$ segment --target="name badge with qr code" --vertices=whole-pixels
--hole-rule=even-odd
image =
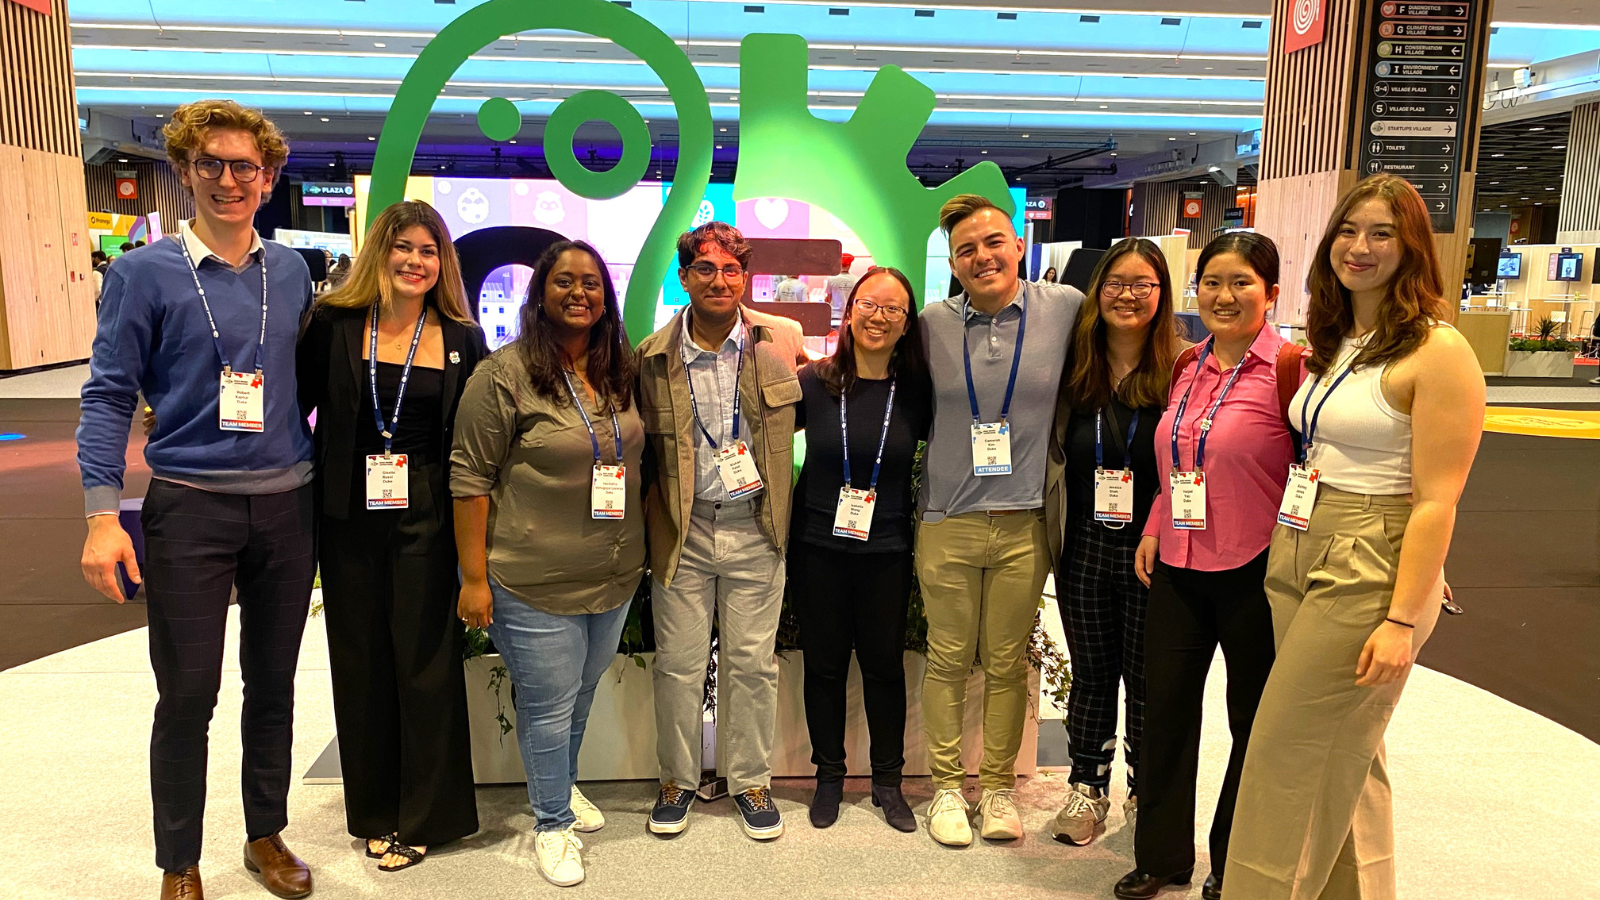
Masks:
[[[1133,519],[1133,473],[1128,470],[1110,470],[1102,468],[1095,472],[1094,517],[1096,521],[1114,524],[1130,524]]]
[[[994,423],[973,423],[971,427],[973,472],[975,476],[1009,475],[1012,471],[1009,422]]]
[[[260,372],[243,372],[223,371],[220,378],[219,411],[219,426],[221,430],[228,431],[258,433],[264,431],[264,396],[263,377]]]
[[[1170,478],[1172,527],[1176,530],[1206,530],[1206,486],[1203,471],[1186,472],[1172,472]]]
[[[366,456],[366,509],[403,509],[408,507],[407,454],[381,454]]]
[[[626,501],[626,479],[625,466],[595,464],[593,471],[591,489],[592,519],[621,519],[625,517]]]
[[[731,499],[740,499],[763,489],[763,484],[753,458],[745,442],[741,440],[734,445],[721,447],[716,454],[716,465],[723,484]]]
[[[1299,465],[1291,465],[1283,498],[1280,505],[1277,522],[1297,530],[1304,531],[1309,528],[1309,517],[1315,502],[1320,482],[1320,470]]]
[[[841,487],[833,529],[833,536],[865,541],[869,539],[871,524],[876,500],[875,491]]]

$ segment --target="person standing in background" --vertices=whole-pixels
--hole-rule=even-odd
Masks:
[[[1444,598],[1443,572],[1459,501],[1481,437],[1486,391],[1481,370],[1469,343],[1450,325],[1427,206],[1409,181],[1380,174],[1358,184],[1334,210],[1312,263],[1306,333],[1311,374],[1290,402],[1290,420],[1298,432],[1297,457],[1271,543],[1266,578],[1278,655],[1261,700],[1243,770],[1228,859],[1226,897],[1250,900],[1390,900],[1396,896],[1391,798],[1383,736],[1419,651],[1433,630]]]
[[[905,629],[912,582],[913,514],[912,471],[918,443],[926,437],[930,389],[911,282],[898,269],[874,268],[863,276],[846,305],[846,320],[835,355],[804,367],[798,375],[803,397],[796,413],[796,427],[807,430],[807,454],[796,486],[788,565],[805,666],[804,689],[806,717],[818,782],[809,815],[812,826],[825,829],[837,821],[847,769],[845,745],[846,687],[852,650],[861,670],[863,698],[871,740],[872,800],[895,829],[914,833],[917,822],[901,791],[906,722]]]
[[[802,277],[791,275],[780,276],[774,292],[774,300],[780,302],[804,302],[808,300],[808,288],[807,283]]]
[[[319,556],[347,827],[384,872],[398,871],[421,862],[430,847],[468,836],[478,829],[462,663],[463,631],[456,615],[457,561],[448,491],[449,455],[456,413],[467,379],[489,350],[466,304],[459,265],[446,225],[431,205],[405,200],[380,212],[367,236],[362,261],[342,288],[321,296],[299,342],[297,368],[301,408],[316,413],[315,446]]]
[[[1067,470],[1068,518],[1057,596],[1073,673],[1066,720],[1072,764],[1067,801],[1054,822],[1055,839],[1071,844],[1087,844],[1108,814],[1112,763],[1115,756],[1119,685],[1126,689],[1124,753],[1128,791],[1125,809],[1130,823],[1136,808],[1138,763],[1145,708],[1144,625],[1149,592],[1134,574],[1134,556],[1158,487],[1155,453],[1156,424],[1165,405],[1172,367],[1182,347],[1172,309],[1168,271],[1159,247],[1148,240],[1129,238],[1113,246],[1100,260],[1091,279],[1089,298],[1078,318],[1057,412]]]
[[[168,157],[197,210],[174,239],[131,250],[107,273],[76,439],[89,529],[80,563],[86,580],[107,598],[125,602],[117,564],[146,589],[150,651],[158,693],[150,751],[156,854],[163,900],[203,900],[200,873],[210,720],[221,688],[224,638],[235,588],[240,620],[240,662],[246,691],[241,716],[246,867],[276,896],[298,899],[312,892],[311,871],[283,842],[290,782],[295,673],[315,572],[311,434],[296,397],[295,342],[312,298],[308,268],[298,253],[259,237],[252,222],[288,156],[288,143],[270,119],[228,100],[204,100],[178,107],[163,128]],[[129,428],[141,393],[161,412],[144,450],[153,475],[141,515],[147,556],[142,574],[118,516]]]
[[[701,773],[704,686],[714,617],[718,625],[718,739],[725,751],[729,784],[746,834],[759,841],[780,837],[784,823],[770,792],[770,756],[775,736],[778,669],[775,642],[785,584],[784,554],[788,537],[795,407],[802,398],[794,367],[802,352],[796,323],[746,310],[740,305],[752,249],[736,228],[713,221],[679,237],[679,278],[691,302],[638,347],[641,416],[647,433],[645,503],[657,651],[653,672],[661,788],[647,827],[657,835],[683,832]]]
[[[1019,271],[1023,248],[1010,216],[980,195],[964,194],[946,201],[939,222],[949,241],[950,265],[964,292],[923,309],[921,323],[933,387],[933,410],[919,501],[921,521],[916,533],[915,564],[928,619],[928,660],[923,693],[923,707],[935,796],[929,808],[929,834],[941,844],[970,845],[972,835],[961,754],[966,686],[975,658],[981,658],[985,678],[983,756],[979,771],[981,835],[990,840],[1016,840],[1023,834],[1014,799],[1015,764],[1027,712],[1027,649],[1055,545],[1045,513],[1049,448],[1062,371],[1082,296],[1075,288],[1022,282]]]
[[[850,271],[854,261],[853,254],[841,253],[840,273],[829,277],[827,284],[828,299],[832,307],[832,324],[839,325],[843,323],[843,312],[851,293],[859,279]]]
[[[99,309],[104,277],[109,268],[109,258],[103,250],[94,250],[91,254],[91,277],[97,311]]]
[[[1057,277],[1057,270],[1053,265],[1052,267],[1047,268],[1040,280],[1043,283],[1056,283]]]

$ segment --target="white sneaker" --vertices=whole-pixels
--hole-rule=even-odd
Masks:
[[[586,876],[581,856],[582,843],[570,827],[560,831],[539,832],[535,836],[535,846],[538,865],[541,875],[553,885],[565,887],[581,883]]]
[[[1057,841],[1073,845],[1084,845],[1092,840],[1098,825],[1105,820],[1109,811],[1110,799],[1102,789],[1083,784],[1071,784],[1065,805],[1055,818],[1052,833]]]
[[[969,817],[970,808],[959,789],[939,789],[929,807],[929,832],[935,841],[950,846],[968,846],[972,840],[972,832]]]
[[[570,807],[576,818],[574,830],[584,833],[598,832],[605,824],[605,819],[600,810],[581,793],[575,784],[571,788]]]
[[[1020,816],[1015,806],[1013,790],[987,790],[983,792],[978,808],[982,823],[980,832],[982,837],[989,840],[1015,840],[1023,837],[1023,829]]]

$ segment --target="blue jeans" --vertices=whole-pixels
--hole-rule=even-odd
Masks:
[[[489,633],[504,661],[516,691],[517,731],[537,832],[564,830],[576,821],[570,806],[570,791],[576,780],[579,752],[597,683],[616,656],[630,603],[604,613],[563,616],[537,611],[490,579],[494,605]]]

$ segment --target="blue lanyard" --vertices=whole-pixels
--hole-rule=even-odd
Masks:
[[[1206,443],[1214,420],[1223,402],[1235,383],[1246,359],[1241,358],[1240,362],[1233,368],[1219,395],[1201,422],[1195,457],[1195,471],[1203,470]],[[1207,341],[1197,359],[1195,373],[1176,410],[1171,436],[1172,463],[1174,470],[1181,470],[1178,436],[1183,418],[1192,392],[1214,343],[1214,337]]]
[[[378,336],[379,304],[375,302],[372,309],[372,320],[369,345],[369,378],[375,423],[384,440],[384,454],[392,454],[392,442],[400,415],[402,404],[414,358],[424,330],[428,310],[425,304],[415,327],[413,338],[402,372],[396,395],[393,412],[389,426],[385,428],[380,409],[377,379]]]
[[[581,416],[591,438],[594,461],[597,467],[602,464],[602,458],[599,443],[591,421],[576,390],[568,372],[563,369],[563,375],[573,396],[574,402]],[[620,428],[615,410],[613,410],[611,418],[615,445],[617,464],[621,466],[623,459],[623,449],[620,433]]]
[[[1101,424],[1102,418],[1110,416],[1110,408],[1106,407],[1097,413],[1095,421],[1095,456],[1097,469],[1104,468]],[[1127,438],[1124,448],[1124,470],[1131,470],[1132,445],[1134,441],[1139,419],[1139,410],[1135,408],[1127,433]]]
[[[746,335],[742,335],[738,345],[738,359],[736,367],[732,416],[732,433],[731,444],[735,445],[739,442],[741,407],[739,389]],[[689,362],[684,362],[684,368],[689,388],[692,411],[696,424],[707,442],[713,450],[721,449],[707,430],[699,413],[693,386],[693,379],[689,367]]]
[[[1000,416],[1001,423],[1007,422],[1009,410],[1019,369],[1025,333],[1027,307],[1025,303],[1020,306],[1020,316],[1012,364]],[[982,423],[973,379],[967,335],[966,318],[970,303],[964,297],[962,308],[962,322],[963,352],[967,392],[974,424]]]
[[[231,363],[220,341],[220,333],[217,327],[204,290],[198,277],[197,267],[189,253],[184,236],[185,229],[180,229],[179,235],[175,238],[178,242],[190,271],[207,317],[214,343],[223,368],[224,373],[231,374],[232,370]],[[262,317],[260,334],[254,358],[255,369],[258,374],[263,371],[263,350],[267,331],[268,285],[265,259],[266,255],[263,248],[261,261],[262,287]]]
[[[874,493],[878,482],[880,469],[892,412],[896,388],[895,380],[891,379],[879,444],[868,491]],[[842,442],[843,446],[843,477],[845,486],[853,489],[848,443],[848,437],[845,395],[841,393],[839,406]]]
[[[1312,413],[1308,425],[1307,414],[1312,396],[1315,392],[1315,382],[1308,388],[1306,397],[1302,405],[1300,437],[1296,446],[1298,464],[1304,466],[1313,443],[1313,435],[1316,429],[1322,408],[1344,380],[1353,370],[1353,365],[1347,365],[1343,372],[1336,378]],[[1352,355],[1350,363],[1355,359]]]

